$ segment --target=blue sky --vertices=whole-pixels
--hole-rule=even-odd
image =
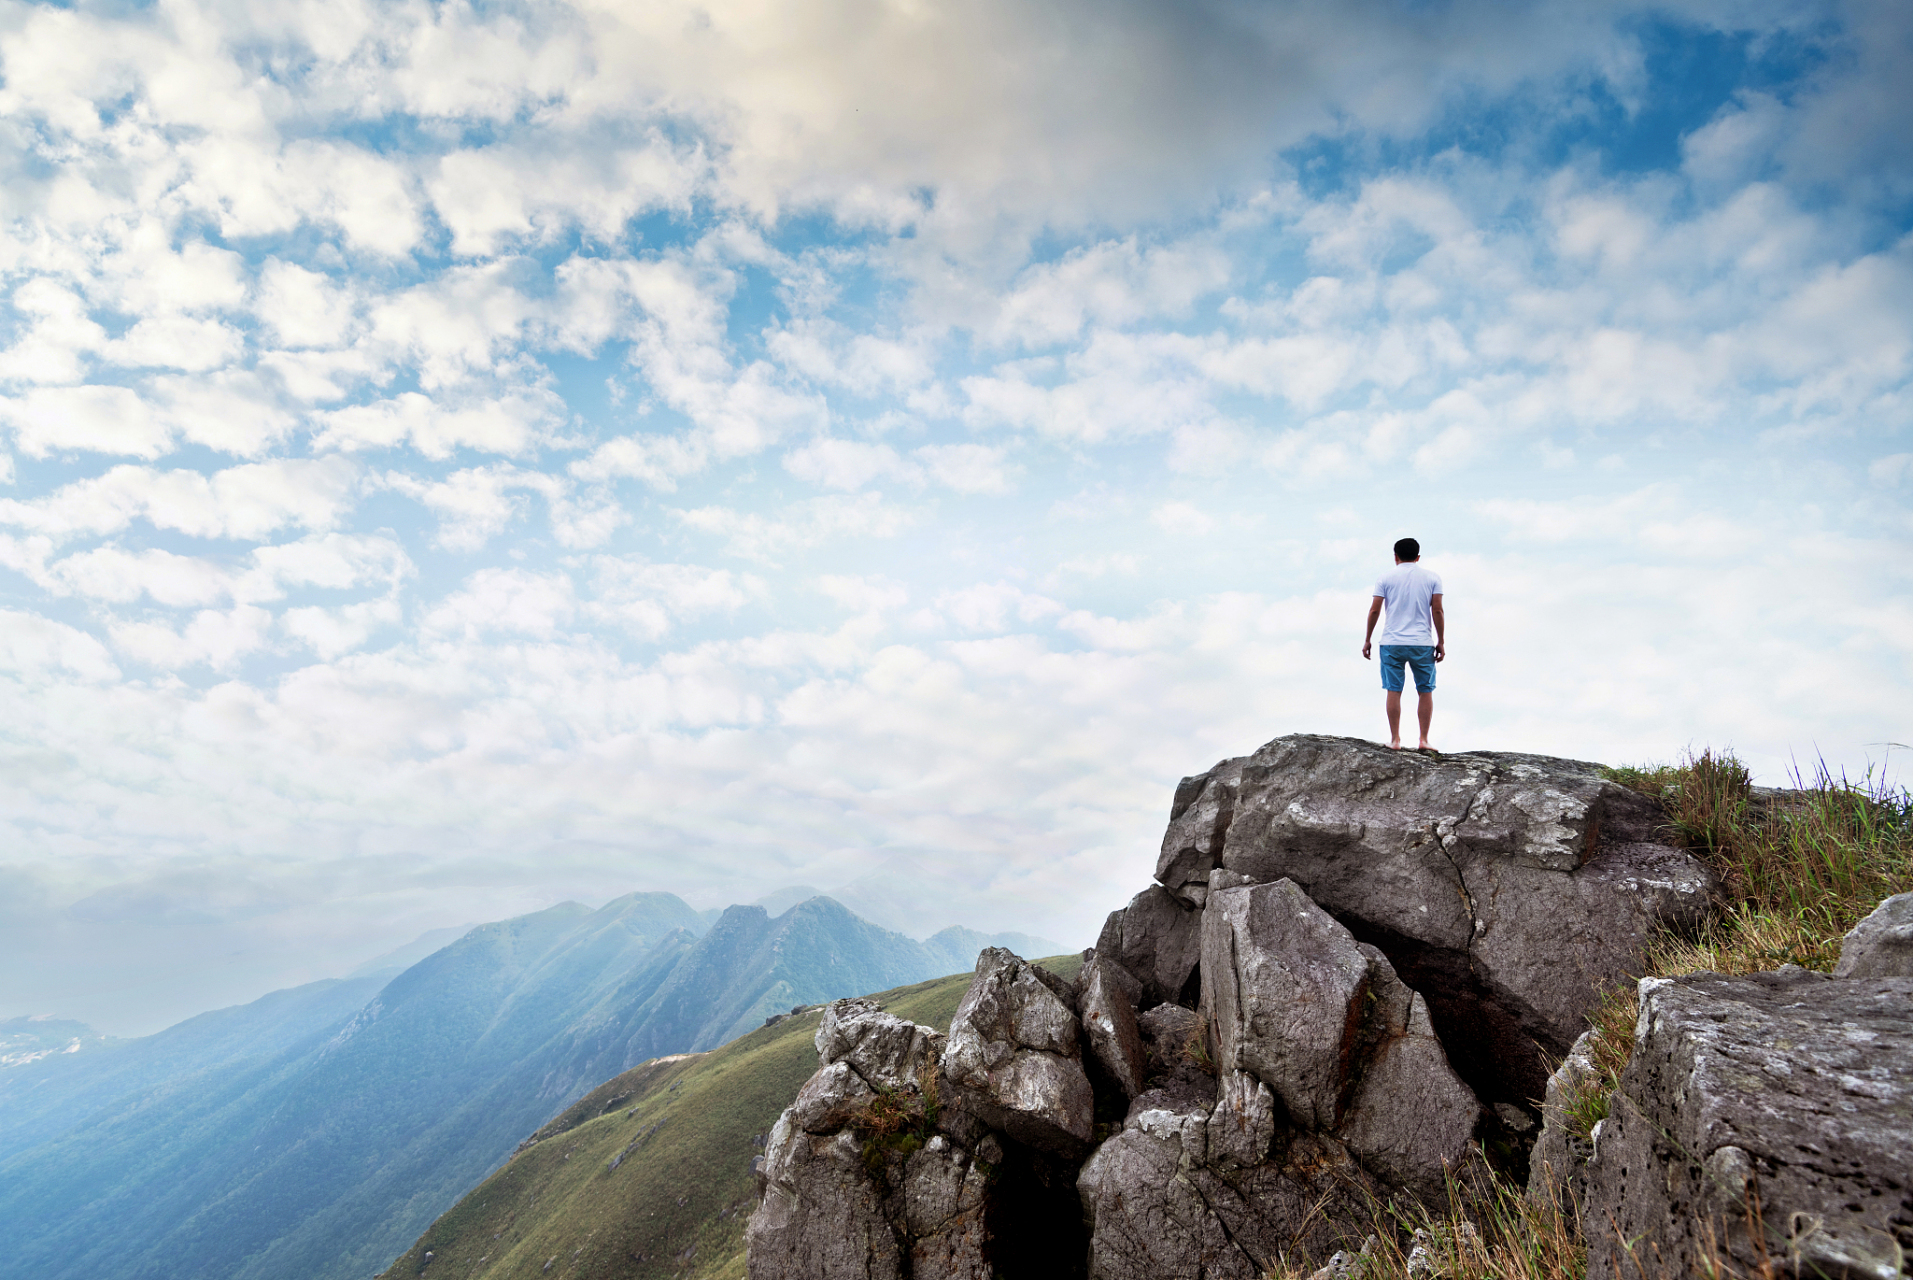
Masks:
[[[1449,589],[1437,742],[1634,763],[1731,746],[1770,784],[1817,757],[1855,773],[1889,760],[1913,710],[1908,491],[1913,491],[1913,12],[1897,3],[723,4],[179,3],[0,6],[0,788],[0,1015],[56,1011],[125,1032],[351,966],[426,929],[655,887],[710,906],[816,884],[924,934],[949,923],[1033,931],[1077,946],[1148,877],[1175,779],[1289,731],[1381,734],[1379,682],[1359,657],[1361,615],[1395,537],[1417,535]]]

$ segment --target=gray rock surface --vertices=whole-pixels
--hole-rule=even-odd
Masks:
[[[1261,1163],[1268,1155],[1276,1134],[1276,1112],[1275,1097],[1267,1085],[1248,1072],[1232,1071],[1221,1076],[1214,1105],[1206,1125],[1207,1159],[1216,1168],[1247,1167]]]
[[[1586,1204],[1586,1166],[1594,1147],[1589,1139],[1576,1134],[1568,1112],[1578,1098],[1601,1085],[1600,1076],[1589,1053],[1594,1033],[1588,1031],[1574,1043],[1566,1057],[1549,1077],[1544,1098],[1542,1130],[1531,1152],[1527,1193],[1530,1200],[1540,1205],[1551,1202],[1564,1208]]]
[[[1200,914],[1161,887],[1152,885],[1108,917],[1095,948],[1096,954],[1119,965],[1138,980],[1141,988],[1136,1004],[1145,1009],[1161,1003],[1195,1003],[1196,993],[1193,989],[1200,952]]]
[[[1089,1273],[1092,1280],[1255,1280],[1293,1258],[1327,1256],[1346,1239],[1358,1239],[1368,1206],[1363,1196],[1378,1190],[1335,1140],[1307,1135],[1295,1138],[1278,1158],[1250,1168],[1220,1170],[1208,1164],[1207,1114],[1151,1110],[1099,1147],[1083,1168],[1077,1183],[1090,1232]]]
[[[907,1159],[903,1191],[906,1238],[909,1242],[912,1280],[990,1280],[992,1273],[985,1250],[989,1239],[984,1218],[988,1179],[971,1157],[940,1134]]]
[[[1426,995],[1460,1074],[1498,1099],[1523,1101],[1545,1088],[1545,1061],[1558,1060],[1582,1030],[1603,985],[1636,973],[1646,941],[1660,927],[1693,928],[1710,913],[1717,880],[1699,859],[1655,841],[1662,815],[1652,801],[1605,779],[1593,764],[1529,755],[1478,752],[1435,758],[1352,739],[1296,734],[1184,783],[1156,875],[1168,891],[1212,903],[1221,884],[1291,879],[1314,901],[1389,955],[1404,981]]]
[[[1905,893],[1886,898],[1845,937],[1834,977],[1913,977],[1913,893]]]
[[[1092,1135],[1093,1094],[1081,1061],[1077,1020],[1062,999],[1046,985],[1026,962],[1005,949],[987,948],[979,955],[976,974],[954,1017],[942,1059],[943,1074],[985,1123],[1032,1147],[1062,1155],[1079,1157]]]
[[[1421,996],[1403,984],[1382,952],[1356,939],[1286,878],[1270,884],[1212,891],[1204,915],[1205,1004],[1214,1032],[1221,1090],[1216,1107],[1248,1107],[1245,1078],[1263,1082],[1281,1104],[1282,1118],[1301,1129],[1336,1134],[1369,1171],[1387,1182],[1432,1200],[1442,1197],[1445,1172],[1461,1170],[1480,1114],[1480,1103],[1450,1067]]]
[[[1482,1108],[1477,1098],[1451,1069],[1422,997],[1402,983],[1380,951],[1363,947],[1370,961],[1371,999],[1362,1030],[1360,1076],[1337,1133],[1367,1170],[1388,1183],[1412,1191],[1433,1205],[1446,1203],[1446,1175],[1460,1172],[1471,1156],[1471,1143]]]
[[[844,1063],[872,1088],[902,1089],[917,1084],[917,1073],[926,1061],[935,1061],[941,1054],[944,1037],[931,1028],[908,1022],[882,1011],[875,1002],[865,998],[835,1000],[828,1005],[813,1041],[823,1064]]]
[[[1224,843],[1232,820],[1244,759],[1223,760],[1205,774],[1182,779],[1174,795],[1170,822],[1164,837],[1155,878],[1182,903],[1198,909],[1205,905],[1211,871],[1220,864]]]
[[[1318,1131],[1332,1130],[1339,1122],[1358,1062],[1355,1051],[1370,985],[1370,961],[1348,931],[1314,903],[1290,880],[1212,894],[1203,915],[1204,1008],[1214,1039],[1219,1072],[1248,1071],[1268,1085],[1295,1124]]]
[[[764,1159],[762,1197],[746,1228],[748,1273],[752,1280],[794,1280],[797,1276],[825,1280],[895,1280],[903,1274],[897,1237],[884,1213],[884,1190],[866,1171],[858,1139],[848,1131],[829,1136],[812,1136],[794,1128],[785,1118],[774,1128]]]
[[[827,1007],[815,1039],[822,1063],[773,1127],[758,1169],[762,1198],[747,1227],[748,1272],[752,1280],[891,1280],[902,1276],[984,1280],[990,1274],[981,1261],[986,1242],[981,1206],[984,1184],[964,1153],[935,1137],[898,1170],[872,1172],[854,1125],[882,1089],[911,1093],[936,1067],[944,1038],[933,1030],[883,1013],[871,1000],[838,1000]]]
[[[1763,1253],[1786,1274],[1897,1277],[1913,1245],[1913,978],[1830,978],[1791,968],[1736,978],[1708,974],[1642,981],[1635,1051],[1598,1135],[1588,1173],[1589,1275],[1637,1278],[1700,1275],[1702,1259],[1715,1247],[1741,1273],[1754,1273]],[[1757,1240],[1750,1209],[1757,1202],[1762,1226]]]
[[[1122,1090],[1126,1100],[1141,1094],[1147,1065],[1144,1045],[1139,1030],[1133,1003],[1140,984],[1112,963],[1096,956],[1085,969],[1080,1020],[1094,1058]]]

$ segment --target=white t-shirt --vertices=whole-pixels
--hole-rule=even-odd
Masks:
[[[1433,645],[1435,641],[1431,620],[1430,598],[1443,592],[1441,577],[1416,562],[1399,564],[1377,581],[1373,594],[1385,601],[1385,622],[1378,643],[1382,645]]]

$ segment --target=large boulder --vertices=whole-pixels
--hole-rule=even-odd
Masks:
[[[1735,978],[1709,974],[1642,981],[1635,1049],[1595,1141],[1584,1220],[1589,1239],[1588,1274],[1632,1280],[1710,1274],[1770,1274],[1897,1278],[1913,1248],[1913,978],[1839,979],[1791,968]]]
[[[1194,1004],[1199,994],[1200,912],[1161,887],[1152,885],[1107,918],[1095,948],[1096,955],[1123,968],[1139,983],[1138,1004],[1145,1009],[1163,1003]]]
[[[1156,875],[1167,894],[1186,904],[1213,904],[1218,887],[1290,879],[1359,938],[1384,950],[1406,983],[1424,994],[1456,1069],[1486,1097],[1524,1102],[1542,1094],[1548,1069],[1580,1034],[1604,987],[1638,974],[1646,942],[1662,927],[1694,928],[1710,914],[1718,881],[1699,859],[1658,841],[1662,817],[1653,801],[1604,778],[1593,763],[1507,753],[1427,754],[1396,751],[1355,739],[1296,734],[1182,784]]]
[[[1094,1098],[1082,1063],[1078,1020],[1063,999],[1045,983],[1032,966],[1004,948],[987,948],[980,953],[974,978],[954,1016],[942,1061],[943,1074],[982,1121],[1017,1141],[1053,1154],[1080,1158],[1092,1134]]]
[[[1285,1122],[1305,1130],[1335,1134],[1370,1172],[1391,1184],[1431,1199],[1441,1194],[1445,1174],[1461,1168],[1480,1115],[1480,1103],[1450,1067],[1421,996],[1405,986],[1381,951],[1356,941],[1351,932],[1308,898],[1295,883],[1287,881],[1210,891],[1204,913],[1203,950],[1205,999],[1223,1083],[1218,1109],[1249,1096],[1244,1075],[1265,1084],[1281,1105]]]
[[[1913,893],[1903,893],[1884,900],[1845,937],[1840,958],[1834,973],[1836,977],[1913,977]]]

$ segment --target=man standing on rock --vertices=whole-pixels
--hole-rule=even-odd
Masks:
[[[1362,654],[1365,660],[1371,657],[1371,640],[1377,622],[1386,606],[1387,619],[1379,647],[1391,749],[1400,749],[1401,696],[1404,685],[1404,665],[1413,669],[1418,695],[1419,751],[1434,751],[1428,740],[1436,676],[1435,665],[1445,657],[1443,591],[1440,577],[1419,564],[1420,547],[1416,539],[1403,538],[1394,545],[1395,567],[1377,582],[1368,614]]]

